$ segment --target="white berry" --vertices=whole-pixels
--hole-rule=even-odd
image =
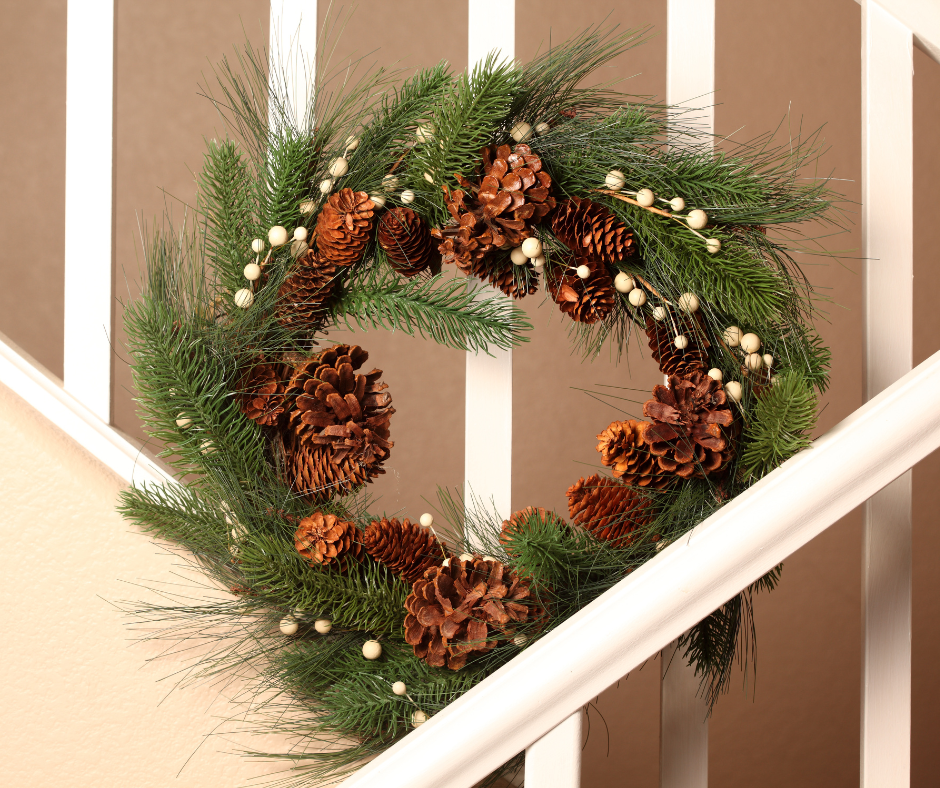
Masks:
[[[282,226],[273,226],[268,233],[268,239],[270,244],[275,247],[280,246],[286,243],[288,239],[288,231]]]
[[[434,518],[431,513],[423,513],[420,517],[419,521],[421,525],[425,527],[429,527],[433,525]]]
[[[263,239],[257,238],[252,241],[251,246],[252,251],[257,254],[261,254],[264,250],[265,246]]]
[[[586,279],[590,277],[591,273],[591,270],[589,266],[585,264],[580,264],[582,265],[577,266],[576,271],[577,276],[582,279]]]
[[[418,727],[427,722],[428,718],[427,714],[421,710],[417,710],[413,712],[411,719],[412,727]]]
[[[521,246],[520,247],[516,247],[511,250],[510,255],[511,262],[515,265],[524,265],[529,261],[529,257],[524,253]]]
[[[752,371],[757,371],[761,369],[763,365],[763,359],[761,355],[757,353],[750,353],[745,358],[745,366]]]
[[[636,195],[636,200],[639,205],[643,207],[651,207],[655,201],[655,196],[652,190],[645,188],[638,191]]]
[[[365,658],[369,660],[376,660],[382,655],[382,645],[376,640],[367,640],[362,647],[362,653]]]
[[[708,224],[708,217],[704,210],[696,209],[690,212],[687,217],[687,223],[689,227],[696,230],[702,229]]]
[[[296,634],[299,628],[298,622],[292,618],[287,617],[281,620],[279,627],[282,634],[289,636]]]
[[[361,141],[356,137],[351,135],[346,139],[345,143],[345,147],[347,151],[355,151],[358,147]]]
[[[630,293],[635,287],[635,283],[632,277],[624,272],[619,272],[614,279],[614,285],[616,290],[621,293]]]
[[[207,439],[200,444],[200,454],[207,455],[215,452],[216,449],[211,440]]]
[[[411,190],[405,190],[401,193],[400,198],[401,202],[405,204],[410,204],[414,202],[415,198],[415,193]]]
[[[188,418],[182,413],[178,415],[175,423],[179,429],[185,429],[192,424],[192,420]]]
[[[753,333],[746,333],[740,339],[740,345],[743,351],[749,354],[755,353],[761,348],[761,342],[758,336]]]
[[[518,142],[523,142],[531,136],[532,132],[532,128],[529,123],[522,121],[513,126],[513,127],[510,131],[510,135]]]
[[[333,625],[331,620],[327,619],[317,619],[314,624],[315,631],[321,634],[328,634],[331,630]]]
[[[625,176],[620,170],[612,170],[606,175],[605,184],[609,190],[619,191],[625,186]]]
[[[541,254],[535,258],[531,261],[533,265],[537,270],[541,270],[544,266],[546,262],[546,258],[544,254]]]
[[[524,240],[521,246],[523,252],[527,258],[537,258],[542,252],[542,242],[537,238],[532,237]]]
[[[300,226],[294,229],[293,236],[295,240],[305,241],[308,236],[308,232],[306,227]]]
[[[422,174],[424,178],[428,183],[434,184],[434,177],[432,173],[430,172],[426,172]]]
[[[638,287],[629,292],[628,299],[631,304],[636,307],[641,307],[646,303],[647,297],[644,291]]]
[[[544,122],[539,122],[535,127],[535,133],[540,136],[545,134],[549,132],[551,127],[548,123]]]
[[[474,557],[472,554],[467,553],[463,553],[459,555],[459,560],[464,561],[472,561]]]
[[[519,633],[513,637],[513,644],[520,648],[524,646],[528,641],[528,636],[523,633]]]
[[[291,243],[291,253],[294,258],[298,257],[304,254],[309,249],[309,245],[304,241],[295,239]]]
[[[685,206],[685,202],[683,198],[679,197],[675,197],[670,200],[670,206],[672,210],[678,212],[684,210]]]
[[[237,291],[234,296],[234,302],[238,307],[246,309],[252,305],[254,300],[254,296],[250,289],[242,288]]]
[[[329,174],[335,178],[337,177],[341,177],[347,173],[349,168],[347,159],[343,157],[339,157],[331,163],[329,170]]]
[[[395,695],[399,696],[403,696],[407,694],[407,687],[405,683],[401,681],[396,681],[392,686],[392,691]]]
[[[675,346],[679,349],[684,349],[688,347],[689,341],[687,337],[682,334],[680,334],[675,337],[674,342]]]
[[[742,332],[740,328],[736,326],[728,326],[723,333],[723,338],[726,344],[730,347],[736,347],[740,344],[742,336]]]
[[[665,319],[667,315],[667,311],[665,307],[661,306],[658,306],[652,309],[652,316],[654,320],[661,321]]]
[[[378,208],[383,208],[386,203],[386,199],[383,195],[377,194],[371,194],[369,198],[374,204]]]
[[[332,179],[328,178],[321,181],[319,185],[319,189],[321,193],[325,195],[330,193],[332,189],[334,183]]]
[[[697,311],[700,306],[700,299],[693,293],[687,292],[682,294],[678,300],[678,306],[683,310],[691,313]]]
[[[723,374],[721,370],[717,368],[712,368],[707,373],[710,378],[719,382],[721,382],[723,378]]]
[[[244,267],[243,274],[245,278],[250,281],[255,281],[260,278],[262,272],[260,265],[253,263],[249,263]]]
[[[422,124],[417,127],[415,132],[415,136],[418,142],[425,143],[430,141],[434,138],[435,129],[433,123],[425,123],[427,124]]]
[[[300,204],[299,208],[302,215],[309,215],[313,213],[316,209],[316,203],[313,201],[305,201]]]
[[[715,254],[720,251],[721,247],[721,243],[719,239],[714,238],[706,239],[706,250],[711,254]]]
[[[763,355],[763,362],[766,367],[770,368],[773,366],[774,358],[771,354],[768,353]]]
[[[383,187],[388,191],[394,190],[398,187],[399,181],[398,177],[393,174],[389,174],[384,176],[382,182]]]
[[[741,401],[743,394],[743,389],[741,384],[736,381],[729,381],[724,387],[728,398],[737,403]]]

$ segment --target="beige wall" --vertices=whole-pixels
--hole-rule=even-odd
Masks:
[[[788,560],[781,589],[758,602],[759,680],[753,701],[736,687],[719,705],[711,725],[710,773],[715,786],[850,786],[858,780],[861,518],[855,512]],[[133,294],[137,268],[135,211],[148,220],[164,208],[159,187],[187,202],[195,193],[190,170],[200,165],[201,137],[216,133],[212,108],[195,94],[203,72],[246,33],[258,43],[267,36],[267,3],[259,0],[123,1],[118,4],[115,275],[121,295],[126,272]],[[61,369],[61,311],[65,1],[13,4],[6,19],[19,34],[4,41],[0,147],[3,156],[0,225],[4,287],[0,289],[0,328],[55,371]],[[813,129],[824,123],[830,148],[821,171],[843,179],[848,200],[859,200],[860,154],[859,6],[851,0],[785,0],[779,3],[717,0],[717,129],[742,140],[776,126],[789,110],[789,128]],[[618,413],[573,389],[609,384],[648,390],[658,377],[654,365],[637,354],[619,368],[602,359],[588,367],[567,354],[565,328],[555,309],[533,296],[524,303],[536,327],[531,343],[515,352],[514,505],[563,506],[566,486],[597,464],[592,437]],[[417,516],[440,485],[459,486],[463,474],[463,355],[408,337],[374,333],[356,337],[384,370],[396,401],[394,461],[374,490],[385,508]],[[66,596],[76,607],[83,637],[127,667],[144,663],[141,649],[124,650],[119,620],[92,597],[115,598],[113,582],[154,576],[164,569],[154,551],[109,513],[116,484],[99,476],[56,496],[75,508],[93,500],[78,532],[121,540],[122,549],[64,562],[73,571],[89,568],[62,586],[53,573],[14,585],[16,604],[5,608],[33,622],[38,587],[43,616],[60,619],[55,607]],[[937,581],[940,540],[934,528],[940,461],[932,456],[915,470],[914,786],[931,786],[940,767],[940,682],[931,657],[940,641]],[[121,743],[123,710],[154,722],[134,731],[141,748],[159,747],[163,728],[180,725],[195,735],[212,727],[197,701],[170,698],[175,713],[163,718],[154,668],[108,684],[109,664],[78,668],[68,658],[29,659],[72,643],[59,630],[16,641],[27,684],[40,686],[68,675],[71,687],[98,678],[103,714],[88,720],[82,735]],[[590,712],[591,731],[585,752],[585,786],[655,786],[658,773],[658,660],[606,692]],[[466,3],[405,0],[398,3],[362,3],[349,25],[339,53],[376,51],[375,60],[419,66],[446,59],[458,70],[466,65]],[[551,35],[555,41],[608,15],[628,28],[654,23],[660,36],[609,69],[609,78],[633,77],[623,89],[662,97],[665,89],[665,3],[517,0],[517,55],[526,60]],[[935,145],[940,67],[916,51],[915,96],[916,218],[915,361],[939,349],[940,312],[934,305],[940,261],[929,223],[940,194],[940,153]],[[812,265],[809,275],[838,302],[820,329],[834,350],[833,383],[820,429],[827,429],[861,404],[861,263],[852,251],[842,264]],[[20,691],[5,717],[15,725],[13,743],[33,765],[41,763],[57,738],[69,743],[76,713],[62,693],[52,691],[38,712]],[[138,434],[124,353],[115,356],[115,424]],[[3,504],[25,505],[49,476],[37,470],[2,476]],[[27,428],[18,436],[3,434],[8,456],[28,457]],[[831,249],[859,249],[858,225],[851,233],[827,242]],[[28,265],[14,244],[28,235],[42,240],[30,246]],[[48,769],[34,766],[29,782],[42,784]],[[212,757],[198,755],[194,762],[209,775]],[[72,599],[70,588],[78,584],[89,593]],[[167,783],[178,768],[175,763],[161,772]],[[10,533],[27,534],[22,525],[11,524]],[[32,543],[17,542],[25,559]]]

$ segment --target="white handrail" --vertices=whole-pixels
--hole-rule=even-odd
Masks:
[[[939,352],[862,407],[805,450],[766,477],[605,594],[343,783],[344,788],[467,788],[546,733],[624,675],[940,446],[940,356]]]
[[[935,0],[877,0],[877,4],[906,27],[912,32],[915,45],[935,61],[940,63],[940,4]],[[868,0],[855,0],[861,5]]]

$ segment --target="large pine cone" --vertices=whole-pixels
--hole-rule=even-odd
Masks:
[[[288,456],[287,469],[292,487],[304,496],[321,499],[350,490],[385,472],[381,467],[393,444],[389,439],[389,421],[395,410],[391,406],[391,396],[383,390],[388,387],[379,380],[383,371],[375,369],[364,375],[355,373],[368,358],[368,353],[358,346],[336,345],[297,365],[294,369],[286,393],[292,405],[285,443]]]
[[[652,454],[656,456],[661,469],[683,478],[708,475],[725,467],[733,455],[733,446],[727,430],[732,425],[733,415],[721,384],[701,372],[693,372],[687,379],[675,375],[668,377],[669,386],[657,385],[653,391],[653,398],[644,403],[644,414],[654,421],[645,430],[644,437]]]
[[[329,314],[329,302],[334,292],[337,279],[337,269],[334,264],[318,255],[314,249],[310,249],[298,259],[295,269],[283,282],[279,290],[275,314],[279,323],[286,328],[316,329],[322,325]]]
[[[552,267],[547,274],[546,281],[550,294],[561,310],[575,321],[590,324],[603,320],[613,309],[615,296],[612,280],[604,265],[594,260],[578,259],[573,263],[574,269],[579,265],[587,265],[591,272],[589,278],[581,279],[572,267],[561,265]]]
[[[509,556],[517,553],[513,545],[515,540],[531,532],[541,524],[548,525],[555,528],[563,528],[567,524],[554,513],[543,508],[531,506],[513,513],[508,520],[503,521],[500,534],[500,542],[505,548]]]
[[[378,242],[387,255],[390,263],[395,270],[407,277],[414,276],[428,268],[437,252],[437,242],[431,235],[430,226],[417,214],[408,207],[396,207],[386,212],[379,221]]]
[[[675,375],[686,377],[697,371],[704,372],[708,365],[707,340],[697,332],[694,322],[687,318],[669,315],[660,323],[646,316],[646,332],[653,359],[659,363],[660,369],[667,376]],[[690,341],[686,348],[680,350],[675,344],[676,334],[682,334]]]
[[[271,426],[279,421],[286,408],[284,368],[279,364],[266,362],[261,360],[246,371],[239,386],[238,401],[242,413],[262,426]]]
[[[329,566],[342,569],[344,557],[354,558],[358,556],[361,547],[358,540],[358,530],[352,522],[342,520],[335,515],[317,512],[301,520],[295,534],[295,549],[313,566]]]
[[[634,487],[595,474],[587,479],[582,478],[568,489],[569,514],[572,520],[600,540],[609,542],[615,547],[622,547],[630,542],[636,529],[653,521],[652,500],[637,492]]]
[[[608,265],[619,263],[635,253],[633,235],[623,222],[614,216],[607,208],[588,199],[573,196],[560,202],[551,222],[552,232],[577,255],[600,261]]]
[[[432,567],[441,565],[445,557],[445,547],[438,541],[430,530],[412,522],[406,518],[402,524],[396,517],[390,520],[383,517],[380,521],[373,521],[365,531],[363,541],[366,551],[375,559],[412,584],[421,578],[426,570]]]
[[[515,626],[540,618],[541,610],[532,598],[528,584],[521,580],[500,562],[475,558],[466,561],[452,558],[448,565],[428,569],[423,578],[414,583],[411,594],[406,598],[405,639],[413,648],[415,655],[435,667],[447,667],[455,671],[463,667],[470,655],[489,651],[512,636]]]
[[[361,259],[366,246],[371,236],[375,206],[366,192],[354,192],[347,187],[330,196],[319,214],[315,230],[317,247],[322,258],[339,267],[349,266]]]
[[[602,455],[602,461],[604,465],[612,468],[613,474],[627,484],[654,489],[662,489],[669,485],[673,479],[672,475],[661,469],[657,457],[652,454],[645,440],[646,431],[651,425],[647,422],[634,420],[612,422],[603,432],[598,435],[597,451]]]

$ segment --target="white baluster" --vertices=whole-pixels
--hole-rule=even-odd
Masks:
[[[912,369],[913,199],[912,90],[913,54],[912,32],[875,2],[868,0],[862,5],[863,133],[863,242],[865,307],[866,395],[871,398]],[[863,550],[863,642],[860,783],[864,788],[903,788],[910,783],[911,683],[911,475],[909,471],[875,496],[866,504]]]
[[[64,388],[105,423],[110,422],[111,388],[113,214],[112,186],[113,172],[114,38],[114,2],[105,0],[70,0],[67,8],[66,204],[65,216],[64,337]]]
[[[269,48],[272,83],[283,89],[293,111],[293,121],[298,130],[313,118],[307,118],[311,87],[313,81],[318,30],[318,0],[272,0],[270,8]]]

